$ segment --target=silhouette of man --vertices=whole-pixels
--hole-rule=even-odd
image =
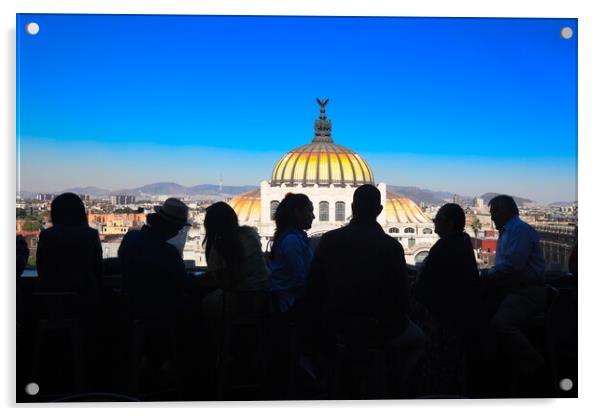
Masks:
[[[431,313],[440,322],[452,328],[465,337],[473,337],[478,329],[478,322],[479,274],[470,238],[464,231],[465,223],[465,214],[462,208],[456,204],[451,203],[441,206],[434,219],[435,232],[441,237],[430,250],[414,286],[414,293],[416,297]]]
[[[119,248],[118,253],[123,273],[124,286],[132,302],[135,312],[144,315],[160,316],[164,313],[172,311],[176,305],[188,280],[186,275],[184,263],[176,247],[166,242],[178,234],[179,230],[188,225],[188,207],[176,198],[168,198],[161,207],[155,207],[155,213],[147,214],[147,224],[139,230],[131,230],[125,235]]]
[[[498,195],[489,202],[491,217],[499,233],[496,249],[495,265],[484,275],[486,287],[494,288],[501,300],[491,321],[491,327],[497,337],[499,346],[511,361],[511,369],[520,375],[528,375],[543,365],[543,359],[520,330],[521,325],[531,317],[545,309],[546,295],[543,283],[545,264],[538,234],[532,227],[520,219],[518,208],[512,197],[505,195]]]
[[[354,193],[352,207],[353,218],[347,226],[328,232],[323,235],[315,253],[308,278],[307,294],[308,310],[321,323],[324,339],[343,331],[346,319],[352,317],[362,317],[374,319],[380,328],[379,336],[386,344],[398,346],[422,346],[424,335],[420,329],[408,319],[409,290],[403,246],[399,242],[386,234],[376,220],[382,209],[380,192],[374,185],[361,185]]]

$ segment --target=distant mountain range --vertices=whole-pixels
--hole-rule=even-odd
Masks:
[[[414,201],[419,203],[421,202],[433,205],[441,205],[452,199],[455,194],[450,192],[437,191],[433,191],[416,187],[408,186],[403,186],[387,185],[387,189],[390,191],[402,194]],[[461,196],[459,197],[463,199],[470,199],[472,198]]]
[[[154,196],[167,195],[181,197],[185,196],[202,199],[214,199],[227,198],[257,188],[257,186],[224,186],[209,184],[205,184],[188,187],[170,182],[162,182],[145,185],[137,188],[111,190],[97,187],[76,187],[54,192],[44,192],[58,194],[65,192],[70,192],[78,194],[87,194],[94,198],[106,197],[121,194],[134,195],[139,199],[149,198]],[[40,192],[22,191],[21,194],[23,198],[33,198]]]
[[[69,188],[55,193],[72,192],[78,194],[87,194],[93,197],[106,197],[110,195],[123,194],[134,195],[139,199],[149,198],[155,196],[165,195],[206,199],[217,199],[226,198],[258,188],[256,186],[249,185],[239,186],[223,186],[211,184],[205,184],[188,187],[171,182],[160,182],[129,189],[110,190],[93,186]],[[422,202],[433,205],[440,205],[450,201],[456,194],[445,191],[434,191],[411,186],[404,186],[388,185],[386,189],[404,195],[418,203]],[[535,202],[529,199],[513,196],[519,206]],[[498,193],[489,192],[481,195],[485,205]],[[26,198],[32,198],[36,196],[36,192],[21,191],[22,196]],[[548,205],[553,206],[570,206],[573,202],[558,202]],[[458,195],[463,201],[472,201],[473,197]]]
[[[522,206],[527,204],[534,203],[535,201],[528,199],[511,195],[512,197],[515,201],[518,206]],[[489,192],[491,193],[486,193],[480,196],[483,200],[484,201],[484,205],[487,206],[490,200],[497,196],[501,194],[497,193],[493,193]]]

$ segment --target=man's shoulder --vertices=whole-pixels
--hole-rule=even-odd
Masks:
[[[513,223],[513,225],[512,225],[516,232],[518,232],[534,236],[538,236],[538,234],[536,230],[529,224],[518,217],[516,217],[516,219]]]

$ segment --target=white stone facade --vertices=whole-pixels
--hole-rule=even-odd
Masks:
[[[256,228],[261,237],[262,245],[265,251],[275,229],[275,222],[271,219],[272,211],[272,201],[276,204],[284,198],[287,193],[302,193],[307,195],[314,205],[314,213],[315,217],[311,229],[307,231],[309,237],[319,237],[325,232],[347,225],[352,215],[351,205],[356,187],[349,185],[344,186],[332,184],[328,186],[314,184],[310,185],[289,185],[271,186],[268,181],[262,181],[260,185],[261,205],[261,222],[256,221],[245,224]],[[430,223],[388,223],[386,213],[387,202],[386,198],[387,192],[385,183],[379,183],[377,187],[381,193],[381,203],[385,208],[377,218],[378,222],[388,234],[397,239],[403,245],[407,264],[416,264],[416,260],[421,261],[433,244],[437,241],[438,237],[434,232],[434,225]],[[327,203],[328,211],[327,220],[322,220],[320,203]],[[344,217],[337,217],[337,203],[344,203]]]

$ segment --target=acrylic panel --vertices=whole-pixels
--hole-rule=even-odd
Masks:
[[[17,177],[16,214],[17,254],[17,401],[289,400],[532,397],[576,397],[577,213],[577,19],[137,15],[17,14]],[[305,291],[324,234],[353,225],[359,216],[353,193],[364,184],[377,187],[381,209],[372,221],[400,253],[397,266],[406,285],[400,336],[414,327],[417,343],[395,344],[383,329],[392,317],[337,312],[337,323],[324,329],[312,299]],[[457,313],[467,274],[437,271],[446,280],[421,299],[419,287],[440,257],[428,255],[434,246],[446,252],[452,265],[458,254],[443,247],[443,205],[459,206],[478,286],[504,262],[500,227],[490,212],[489,202],[499,194],[512,196],[521,220],[537,241],[537,254],[523,246],[516,250],[530,274],[532,256],[538,256],[536,301],[525,292],[535,284],[529,278],[497,290],[492,305],[477,293],[470,300],[484,304],[450,324],[446,318]],[[295,254],[297,283],[278,287],[277,228],[278,206],[290,193],[307,195],[313,209],[310,222],[299,229],[308,254]],[[388,289],[375,293],[378,278],[367,273],[361,280],[328,291],[332,302],[387,303]],[[212,206],[234,213],[245,237],[226,250],[207,227]],[[494,318],[513,290],[521,291],[511,309],[521,316],[500,330]],[[142,242],[133,268],[122,242],[142,236],[153,232],[157,243]],[[237,286],[228,278],[253,275],[264,280]],[[254,252],[258,260],[245,272],[241,252]],[[340,246],[351,263],[355,250],[351,241]],[[178,228],[160,233],[157,216]],[[224,248],[220,260],[209,256],[210,245]],[[466,336],[465,321],[478,322],[478,328]],[[178,219],[180,206],[174,197],[186,205],[186,221]],[[140,276],[160,275],[164,276],[151,285]],[[448,290],[459,295],[452,301],[440,300]],[[381,271],[381,263],[365,266]]]

